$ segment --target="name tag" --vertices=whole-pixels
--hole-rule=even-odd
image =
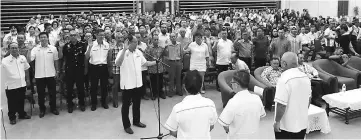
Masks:
[[[48,53],[54,53],[52,51],[48,51]]]

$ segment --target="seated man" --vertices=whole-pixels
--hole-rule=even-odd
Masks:
[[[304,57],[302,53],[301,53],[299,54],[298,55],[299,67],[300,71],[304,72],[310,79],[311,80],[312,92],[312,101],[311,103],[317,106],[321,107],[321,97],[324,95],[329,94],[329,88],[326,82],[319,78],[318,71],[310,65],[304,62],[303,63]]]
[[[334,54],[333,54],[329,56],[326,57],[330,60],[332,60],[343,66],[346,66],[347,65],[350,58],[347,54],[343,54],[343,50],[341,49],[337,49]]]
[[[259,138],[259,133],[258,133],[260,118],[266,115],[262,102],[258,96],[249,92],[248,89],[250,82],[250,74],[245,70],[239,70],[234,73],[233,78],[236,84],[240,86],[240,91],[234,95],[234,97],[229,100],[227,105],[223,110],[218,120],[218,121],[224,128],[227,134],[228,139],[244,139]]]
[[[166,129],[170,130],[170,134],[178,139],[211,139],[210,131],[214,128],[214,124],[216,123],[218,118],[215,105],[213,101],[207,98],[203,97],[200,93],[202,85],[202,78],[197,70],[187,71],[184,81],[185,85],[185,88],[189,95],[185,97],[182,101],[174,106],[172,111],[165,125]]]
[[[274,96],[276,88],[275,89],[277,82],[278,78],[281,76],[282,70],[280,66],[280,59],[277,57],[273,57],[271,61],[270,60],[271,66],[265,68],[261,74],[262,79],[266,82],[267,88],[264,89],[264,103],[265,107],[267,110],[271,110],[274,98]]]
[[[238,58],[237,55],[238,54],[233,53],[231,56],[231,61],[232,69],[235,70],[245,70],[249,72],[250,72],[250,70],[246,63]]]

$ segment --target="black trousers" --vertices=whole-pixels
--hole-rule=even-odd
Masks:
[[[122,116],[122,120],[124,129],[128,128],[131,126],[129,118],[129,108],[131,104],[132,101],[133,105],[132,107],[133,117],[133,124],[135,123],[139,123],[140,121],[140,108],[142,92],[140,88],[136,88],[132,89],[124,89],[123,91],[123,95],[122,99],[123,103],[121,110]]]
[[[67,69],[66,72],[66,79],[65,77],[67,92],[67,101],[68,107],[70,107],[74,106],[74,103],[72,101],[75,96],[74,93],[74,84],[76,84],[77,91],[78,93],[79,105],[85,105],[84,102],[85,91],[84,90],[84,69],[82,68],[75,68],[73,69]]]
[[[255,57],[254,59],[255,63],[255,68],[266,66],[267,60],[266,58],[259,58]]]
[[[16,114],[17,112],[19,116],[23,116],[27,115],[25,111],[24,110],[24,101],[25,97],[26,87],[21,87],[21,88],[6,90],[5,90],[7,98],[8,104],[8,116],[10,120],[15,120],[16,118]]]
[[[229,67],[229,65],[216,65],[217,72],[217,76],[218,77],[219,74],[224,71],[227,71]],[[217,78],[216,79],[216,84],[217,90],[219,87],[218,82],[218,78]]]
[[[329,46],[325,46],[326,53],[330,55],[332,55],[335,51],[335,46],[331,47]]]
[[[56,108],[56,82],[54,77],[49,77],[45,78],[38,78],[36,79],[36,83],[38,95],[38,101],[39,107],[41,111],[45,111],[46,110],[45,103],[45,88],[49,89],[48,90],[50,101],[49,100],[49,105],[51,110],[55,110]]]
[[[252,66],[252,58],[250,57],[239,57],[239,59],[245,62],[249,68],[250,70]]]
[[[351,43],[353,47],[353,48],[356,52],[358,50],[357,45],[358,44],[357,41],[357,36],[353,35],[351,35],[350,40],[351,38]]]
[[[282,130],[280,131],[282,132],[275,132],[275,138],[278,139],[304,139],[304,138],[306,134],[306,129],[302,129],[304,130],[299,131],[301,132],[295,133]]]
[[[30,87],[29,87],[31,91],[32,94],[35,94],[35,90],[34,86],[35,88],[35,83],[33,81],[34,77],[35,79],[34,74],[34,70],[31,66],[29,69],[29,74],[30,82],[29,80],[30,84]]]
[[[314,99],[322,97],[324,95],[326,95],[330,93],[330,89],[327,83],[321,80],[311,80],[312,92],[312,98]]]
[[[163,87],[163,73],[154,74],[152,72],[150,75],[151,86],[153,95],[152,93],[152,97],[159,97],[159,95],[157,94],[164,95],[164,92],[162,91]],[[159,78],[159,82],[157,85],[157,78]]]
[[[276,88],[274,87],[266,87],[263,92],[263,103],[266,108],[267,109],[271,110],[274,100]]]
[[[101,102],[102,104],[106,104],[107,93],[108,77],[108,68],[106,64],[102,65],[90,65],[90,77],[91,87],[90,91],[91,95],[91,104],[94,106],[98,105],[97,104],[97,95],[99,83],[100,80],[101,96]]]

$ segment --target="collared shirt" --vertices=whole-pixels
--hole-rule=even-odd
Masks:
[[[155,46],[151,44],[145,52],[149,54],[158,59],[160,58],[162,61],[163,57],[163,54],[162,54],[164,50],[165,49],[159,46],[155,47],[153,47]],[[157,65],[151,66],[148,67],[148,72],[154,74],[158,72],[161,73],[163,73],[165,70],[162,63],[158,63],[158,70],[160,71],[157,71]],[[146,56],[147,60],[149,61],[153,59],[148,56]],[[153,61],[155,61],[154,59]]]
[[[142,52],[137,49],[136,48],[134,52],[130,52],[128,49],[124,54],[124,59],[122,64],[120,67],[120,88],[123,89],[132,89],[141,87],[143,84],[142,79],[141,66],[145,64],[147,62],[142,53]],[[120,59],[121,53],[122,55],[121,49],[119,53],[118,53],[115,61],[119,61],[117,60]]]
[[[291,43],[290,49],[291,47],[291,52],[293,52],[297,54],[302,48],[300,45],[300,43],[301,41],[299,36],[294,36],[291,34],[289,34],[287,38]]]
[[[177,139],[211,139],[210,131],[210,127],[216,123],[217,119],[217,114],[214,102],[207,98],[203,97],[199,94],[195,95],[189,95],[185,97],[182,101],[174,106],[170,115],[166,122],[165,126],[168,130],[173,131],[177,131]]]
[[[327,39],[326,37],[325,42],[326,46],[330,46],[331,47],[335,46],[335,39],[337,35],[335,31],[334,31],[329,28],[326,29],[324,35],[325,33],[325,37],[327,35],[333,39]]]
[[[244,57],[248,58],[251,57],[252,53],[252,49],[253,43],[251,41],[247,41],[247,42],[243,39],[240,40],[234,43],[234,48],[236,52],[237,50],[239,57]]]
[[[63,55],[66,59],[66,66],[65,70],[68,71],[73,71],[75,67],[76,68],[80,68],[83,69],[84,67],[84,61],[85,57],[86,47],[85,43],[77,41],[75,44],[74,44],[70,42],[64,45],[63,51]]]
[[[248,70],[246,71],[250,72],[250,70],[247,64],[243,61],[239,59],[237,59],[237,61],[234,65],[232,62],[232,69],[237,70],[237,71],[240,70]]]
[[[296,133],[302,130],[307,128],[308,124],[308,111],[309,99],[311,96],[311,84],[310,80],[305,73],[301,72],[298,68],[292,68],[283,72],[277,83],[275,97],[274,101],[277,102],[276,107],[277,108],[278,103],[287,106],[283,116],[280,122],[280,129],[290,132]]]
[[[257,58],[266,58],[268,54],[270,47],[269,49],[270,43],[270,42],[268,38],[264,36],[263,38],[256,38],[252,41],[254,45],[254,57]]]
[[[233,46],[233,42],[231,40],[227,39],[227,40],[220,39],[218,40],[217,49],[217,59],[216,64],[219,65],[229,65],[230,61],[231,53],[232,55]]]
[[[187,45],[192,41],[188,38],[186,37],[184,37],[186,38],[178,37],[177,40],[178,43],[179,41],[182,48],[183,50],[186,46]]]
[[[38,45],[32,49],[31,54],[31,61],[35,60],[35,78],[41,78],[54,77],[55,75],[55,61],[59,59],[58,57],[58,53],[57,48],[51,45],[48,45],[48,47],[42,47],[40,44]]]
[[[176,42],[176,44],[174,44],[172,43],[167,46],[165,52],[168,54],[166,55],[168,58],[168,60],[181,60],[182,56],[183,52],[182,54],[183,49],[181,47],[180,42]]]
[[[306,63],[302,63],[302,65],[299,65],[299,70],[304,73],[310,78],[316,77],[318,76],[318,72],[315,68],[310,65]]]
[[[163,48],[165,48],[165,46],[169,45],[171,41],[170,40],[169,33],[166,33],[164,36],[161,32],[159,35],[159,41],[158,45]]]
[[[112,53],[112,59],[113,57],[112,63],[113,65],[112,70],[113,74],[119,74],[120,72],[120,67],[115,65],[115,60],[117,56],[117,55],[120,51],[121,50],[123,49],[123,45],[125,45],[123,43],[118,46],[117,46],[115,42],[111,44],[112,51],[111,55]]]
[[[104,40],[102,45],[98,44],[97,40],[95,41],[93,41],[93,45],[91,49],[86,51],[91,51],[90,54],[90,58],[89,63],[93,65],[107,64],[107,58],[108,52],[110,49],[110,47],[108,43]]]
[[[282,73],[282,69],[280,68],[276,69],[278,70],[273,69],[270,65],[269,67],[265,68],[261,74],[261,76],[263,79],[264,80],[271,84],[272,86],[276,86],[278,79],[281,75]]]
[[[5,89],[12,90],[10,89],[15,89],[19,88],[24,87],[26,86],[25,75],[25,70],[29,69],[30,67],[29,63],[27,61],[26,57],[22,55],[20,55],[16,58],[11,55],[10,55],[2,59],[2,68],[3,73],[2,76],[4,77],[4,81]]]
[[[147,43],[143,42],[139,42],[141,43],[137,45],[137,49],[144,51],[143,52],[148,48]],[[142,71],[144,71],[148,69],[148,67],[146,66],[142,66]],[[144,54],[143,55],[144,57]]]
[[[196,42],[192,42],[191,44],[190,42],[188,49],[183,51],[187,52],[189,51],[191,52],[190,63],[190,68],[191,70],[206,71],[206,58],[210,57],[209,56],[209,52],[208,47],[205,43],[203,43],[200,45],[199,46]]]
[[[240,91],[229,100],[226,106],[223,110],[218,120],[219,123],[223,126],[229,126],[229,130],[228,137],[229,139],[242,138],[247,138],[247,136],[253,135],[257,134],[259,127],[260,118],[267,116],[265,111],[261,100],[259,96],[251,93],[247,90]],[[254,138],[256,137],[251,137]]]
[[[311,44],[309,43],[311,43],[311,39],[310,38],[307,34],[301,33],[297,36],[300,38],[301,45]]]
[[[290,51],[291,51],[291,42],[285,38],[283,39],[277,38],[273,40],[271,44],[271,48],[273,55],[273,56],[281,58],[284,53]]]
[[[140,41],[144,43],[149,44],[150,38],[149,36],[145,35],[143,38],[141,35]]]

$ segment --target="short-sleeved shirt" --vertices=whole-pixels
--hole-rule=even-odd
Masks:
[[[97,41],[93,41],[93,45],[91,49],[86,51],[91,51],[90,54],[90,56],[89,63],[93,65],[107,64],[108,51],[110,50],[110,46],[109,45],[105,40],[103,40],[103,44],[99,45]]]
[[[30,67],[29,63],[27,61],[26,57],[22,55],[19,55],[16,59],[14,56],[10,55],[2,59],[2,75],[4,78],[4,84],[5,89],[9,90],[24,87],[26,86],[25,75],[25,70],[29,69]]]
[[[248,70],[246,71],[250,72],[250,70],[247,64],[243,61],[239,59],[237,59],[237,61],[234,65],[232,62],[232,69],[237,70]]]
[[[121,66],[119,66],[120,68],[120,78],[121,76],[120,83],[120,88],[123,89],[132,89],[141,87],[143,85],[142,78],[142,71],[141,66],[145,64],[147,62],[142,53],[142,52],[137,49],[136,48],[134,52],[130,52],[129,50],[126,50],[123,62]],[[119,53],[118,53],[115,61],[117,61],[119,60],[122,53],[122,51],[121,49]]]
[[[284,53],[287,52],[291,51],[291,45],[290,41],[285,38],[281,40],[280,38],[277,38],[273,40],[271,44],[271,49],[273,53],[273,56],[281,58]]]
[[[300,53],[298,52],[302,49],[302,45],[301,47],[300,44],[301,41],[299,36],[294,36],[291,34],[289,35],[288,35],[287,39],[289,40],[291,44],[290,49],[291,47],[291,52],[298,53]]]
[[[244,57],[248,58],[251,57],[252,53],[252,49],[253,43],[252,41],[247,41],[247,42],[243,39],[241,40],[240,40],[234,43],[234,50],[238,52],[238,56],[240,57]]]
[[[165,48],[165,46],[167,46],[170,42],[169,32],[168,34],[167,32],[164,36],[161,32],[159,35],[159,44],[158,45],[163,48]]]
[[[176,42],[176,44],[172,44],[172,43],[167,46],[165,51],[166,53],[167,58],[168,56],[168,60],[180,60],[182,59],[183,49],[181,47],[180,42]]]
[[[307,75],[299,70],[298,68],[291,68],[291,69],[284,71],[279,79],[277,83],[275,97],[274,101],[276,102],[276,109],[278,104],[282,104],[287,106],[284,114],[280,122],[280,128],[286,131],[296,133],[302,130],[307,128],[308,124],[308,111],[309,99],[311,96],[311,82]]]
[[[35,78],[41,78],[54,77],[55,75],[56,70],[55,69],[55,61],[59,59],[58,56],[58,52],[55,46],[49,45],[46,47],[42,47],[40,44],[38,45],[32,49],[31,54],[31,61],[35,60]]]
[[[235,138],[247,138],[247,136],[258,133],[260,118],[266,116],[266,112],[265,111],[261,100],[259,96],[254,94],[252,94],[247,90],[242,90],[237,93],[234,97],[229,100],[226,106],[223,110],[218,120],[219,123],[223,126],[229,126],[229,129],[228,138],[234,139]],[[251,137],[254,138],[256,137]]]
[[[189,44],[188,50],[184,50],[186,51],[190,51],[191,55],[190,60],[190,70],[197,70],[203,72],[205,72],[207,68],[206,65],[207,67],[206,62],[207,64],[206,58],[209,57],[209,52],[207,44],[203,43],[200,45],[199,45],[195,42],[193,42]]]
[[[214,125],[217,121],[217,114],[214,102],[207,98],[203,97],[199,94],[195,95],[189,95],[185,97],[182,101],[174,106],[171,113],[166,122],[165,126],[168,130],[173,131],[177,131],[177,139],[211,139],[210,130],[210,126]]]
[[[267,37],[262,37],[264,38],[256,38],[252,41],[254,46],[254,57],[257,58],[266,58],[268,54],[269,50],[270,42]]]
[[[161,46],[154,47],[154,45],[149,45],[149,46],[146,50],[145,52],[149,54],[158,59],[161,59],[162,60],[164,56],[163,54],[164,52],[164,48],[160,47]],[[162,63],[158,63],[158,70],[160,71],[157,71],[157,65],[149,66],[148,68],[148,72],[154,74],[159,73],[157,72],[161,73],[165,72],[165,69]],[[154,59],[149,56],[146,56],[147,60],[151,61],[155,61]]]
[[[282,69],[281,68],[275,69],[277,70],[273,69],[270,65],[270,67],[265,68],[261,74],[261,78],[269,83],[274,86],[276,86],[277,83],[279,78],[280,77],[282,73]]]

